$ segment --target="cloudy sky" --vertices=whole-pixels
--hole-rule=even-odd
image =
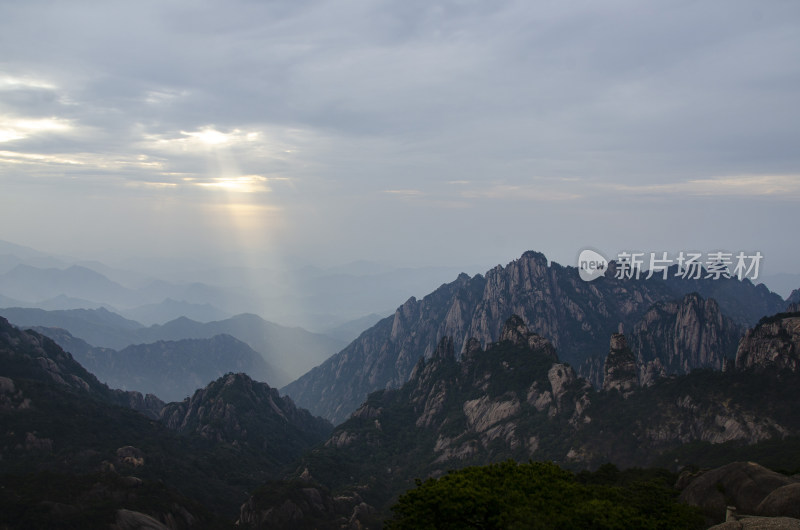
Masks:
[[[800,5],[796,0],[628,1],[315,1],[72,1],[4,0],[0,12],[0,239],[51,251],[110,262],[144,257],[331,265],[361,259],[416,265],[487,265],[506,262],[533,248],[567,265],[587,246],[605,251],[761,250],[766,272],[800,272],[800,251],[796,235],[800,197]]]

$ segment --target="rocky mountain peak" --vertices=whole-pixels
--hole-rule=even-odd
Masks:
[[[161,421],[170,428],[185,434],[196,434],[215,442],[249,446],[257,450],[267,450],[277,453],[282,452],[290,455],[297,451],[297,447],[306,447],[328,433],[332,427],[327,421],[313,417],[307,410],[297,408],[290,398],[281,397],[277,390],[264,383],[254,381],[244,373],[228,373],[195,392],[193,396],[181,402],[166,405],[161,414]]]
[[[619,333],[615,333],[611,336],[610,343],[610,350],[604,365],[604,374],[603,389],[607,391],[614,389],[618,390],[624,394],[628,393],[634,389],[639,385],[638,378],[638,373],[635,356],[628,346],[625,335]]]
[[[536,333],[532,333],[521,317],[515,314],[506,321],[500,334],[500,342],[508,341],[517,346],[526,347],[532,350],[542,350],[555,361],[558,362],[558,357],[555,350],[550,342]]]
[[[524,261],[541,266],[547,267],[548,261],[546,257],[543,253],[531,250],[524,252],[521,256],[520,261]]]

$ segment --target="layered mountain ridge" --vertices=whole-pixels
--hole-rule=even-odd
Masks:
[[[160,341],[148,344],[131,345],[119,351],[108,348],[94,347],[64,330],[56,328],[34,328],[38,332],[50,337],[65,350],[70,352],[78,362],[110,387],[135,390],[156,395],[168,402],[181,400],[228,372],[244,372],[254,379],[268,383],[273,383],[277,371],[264,360],[262,356],[243,342],[229,335],[224,334],[205,339],[186,339],[175,341]],[[279,372],[276,379],[281,380]]]
[[[343,421],[371,391],[401,386],[408,378],[419,357],[429,357],[442,337],[452,337],[456,354],[462,354],[470,337],[485,345],[497,341],[506,320],[513,314],[519,315],[532,330],[550,341],[564,361],[576,366],[592,356],[603,357],[608,338],[622,323],[625,329],[632,329],[655,304],[679,299],[694,291],[702,297],[713,296],[721,313],[727,315],[737,325],[752,325],[762,316],[783,310],[785,301],[762,285],[755,286],[748,280],[741,281],[731,278],[688,280],[671,276],[666,281],[657,276],[650,279],[619,279],[615,277],[613,261],[606,276],[589,283],[580,279],[576,268],[549,263],[543,254],[530,251],[504,267],[498,266],[483,275],[470,276],[464,274],[420,300],[413,297],[397,309],[394,315],[380,321],[340,352],[284,388],[300,405],[337,423]],[[722,358],[735,352],[719,351],[712,354],[701,338],[696,354],[699,363],[706,360],[712,364],[720,364]],[[721,332],[726,338],[733,326],[726,320]],[[720,320],[710,305],[708,319]]]
[[[687,444],[750,444],[800,435],[800,419],[793,406],[800,375],[789,366],[778,374],[751,369],[722,372],[709,370],[658,380],[648,386],[640,386],[635,358],[622,334],[613,334],[605,363],[607,383],[599,392],[559,359],[553,346],[544,338],[527,330],[521,318],[513,316],[500,333],[501,340],[483,348],[477,340],[468,340],[464,353],[457,359],[452,338],[443,337],[430,357],[418,359],[408,382],[398,388],[373,392],[351,417],[335,429],[324,445],[306,456],[297,469],[332,489],[357,491],[366,502],[382,510],[392,495],[409,487],[414,477],[439,476],[449,469],[504,460],[547,460],[578,469],[610,462],[622,467],[651,465]],[[669,463],[676,468],[691,462],[677,458]]]
[[[45,328],[59,328],[95,347],[122,350],[130,346],[155,343],[159,341],[178,341],[186,339],[209,339],[218,335],[227,334],[245,343],[263,357],[269,368],[269,382],[278,387],[301,375],[326,359],[344,345],[343,341],[323,335],[309,332],[301,328],[290,328],[266,321],[254,314],[240,314],[225,320],[203,323],[182,317],[164,324],[147,327],[104,309],[46,311],[39,309],[17,308],[7,308],[0,311],[14,325],[26,328],[39,328],[46,334],[52,333]],[[57,341],[67,338],[58,332],[53,332],[52,337]],[[60,346],[68,349],[75,344],[65,340]],[[261,379],[262,373],[250,374]],[[233,371],[243,371],[232,367]]]
[[[266,480],[277,479],[302,452],[325,438],[331,427],[325,420],[313,417],[265,384],[256,382],[243,374],[227,374],[180,403],[164,404],[154,396],[109,389],[51,340],[33,331],[22,331],[0,318],[0,478],[0,525],[17,528],[52,527],[227,528],[250,491]]]

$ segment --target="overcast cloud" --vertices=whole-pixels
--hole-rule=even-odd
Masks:
[[[0,3],[0,239],[108,262],[140,257],[179,255],[206,260],[338,263],[362,259],[445,265],[506,263],[528,249],[542,250],[552,259],[569,264],[586,245],[606,251],[761,250],[767,272],[800,272],[796,231],[800,184],[800,4],[795,1],[410,1],[236,1],[68,2],[27,0]]]

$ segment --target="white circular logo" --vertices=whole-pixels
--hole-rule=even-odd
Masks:
[[[596,279],[604,275],[608,266],[608,261],[602,254],[590,249],[585,249],[581,251],[578,260],[578,265],[579,275],[581,279],[588,282]]]

